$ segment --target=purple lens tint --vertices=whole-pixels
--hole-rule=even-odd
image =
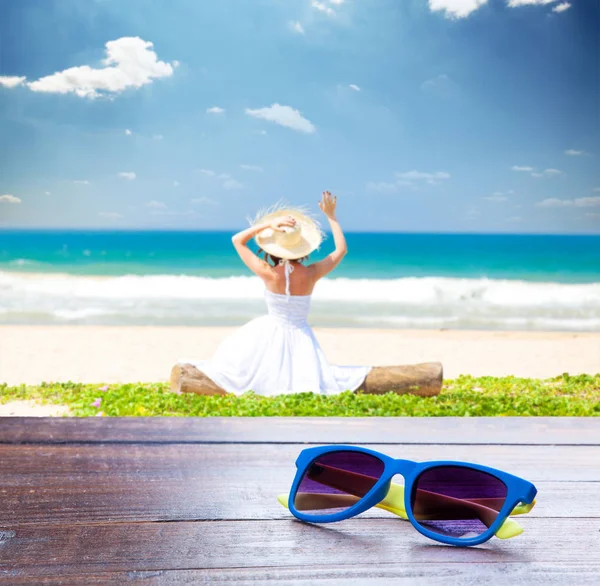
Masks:
[[[428,469],[421,474],[414,483],[411,498],[411,504],[414,517],[421,526],[435,533],[451,537],[466,539],[479,536],[487,531],[496,519],[507,498],[507,487],[500,479],[487,473],[467,467],[455,466],[440,466]]]
[[[299,511],[317,516],[334,514],[345,510],[357,503],[367,494],[380,478],[384,470],[384,463],[375,456],[359,452],[341,451],[324,454],[315,459],[308,467],[304,474],[294,497],[294,507]]]

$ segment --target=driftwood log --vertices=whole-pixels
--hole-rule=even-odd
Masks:
[[[382,394],[388,392],[394,392],[400,394],[412,394],[422,396],[432,396],[440,393],[443,380],[443,368],[440,362],[429,362],[413,365],[408,365],[373,367],[357,392],[361,392],[373,394]],[[179,393],[193,393],[205,395],[224,395],[229,394],[218,386],[207,376],[192,365],[179,363],[175,365],[171,372],[170,383],[171,391]]]

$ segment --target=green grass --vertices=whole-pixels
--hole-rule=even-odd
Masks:
[[[101,412],[106,416],[356,416],[600,416],[600,374],[571,376],[565,374],[551,379],[532,379],[509,377],[478,377],[464,376],[446,381],[440,395],[428,398],[390,393],[383,395],[369,395],[346,392],[336,396],[325,397],[309,393],[271,397],[263,397],[249,393],[239,397],[212,397],[170,393],[167,383],[140,383],[108,385],[108,390],[102,391],[103,384],[55,383],[43,383],[38,386],[23,385],[12,387],[0,383],[0,404],[15,400],[31,399],[44,403],[67,405],[75,416],[94,416]],[[98,397],[102,400],[99,408],[91,405]]]

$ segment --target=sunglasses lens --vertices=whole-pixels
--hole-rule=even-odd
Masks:
[[[506,499],[507,487],[501,480],[490,474],[466,467],[454,466],[441,466],[425,470],[414,483],[411,501],[414,517],[423,528],[441,535],[466,539],[476,537],[486,532],[496,519]]]
[[[318,457],[310,464],[304,474],[294,497],[294,505],[297,510],[314,516],[331,515],[346,510],[362,499],[378,481],[384,470],[384,463],[376,457],[361,452],[342,451],[328,453]]]

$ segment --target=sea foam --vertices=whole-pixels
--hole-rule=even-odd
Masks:
[[[318,283],[314,291],[311,324],[316,325],[370,327],[441,327],[499,329],[548,329],[594,331],[600,329],[600,283],[572,284],[510,280],[433,277],[394,279],[369,279],[327,278]],[[110,277],[77,276],[65,274],[0,272],[0,323],[28,323],[195,324],[202,325],[239,324],[265,312],[263,298],[265,285],[256,277],[209,278],[184,275],[130,275]]]

